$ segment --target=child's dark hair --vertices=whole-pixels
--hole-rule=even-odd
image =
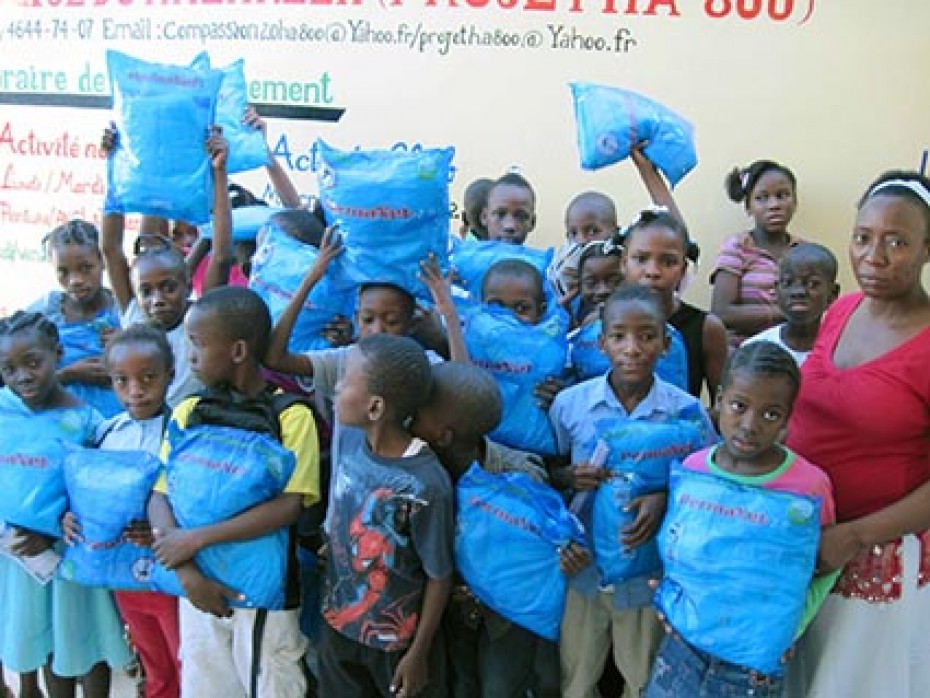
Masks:
[[[60,337],[56,325],[40,312],[17,311],[11,315],[0,320],[0,337],[8,337],[26,331],[34,331],[38,337],[41,345],[50,350],[57,351],[60,346]]]
[[[486,238],[487,232],[481,221],[481,212],[486,207],[489,193],[495,182],[488,178],[480,178],[473,181],[466,187],[463,198],[462,215],[463,222],[471,229]]]
[[[777,377],[782,377],[790,381],[794,387],[794,394],[796,398],[801,386],[801,374],[797,362],[789,352],[774,342],[768,341],[759,341],[742,345],[731,354],[725,366],[721,382],[721,389],[727,389],[732,382],[735,373],[745,373],[756,376]]]
[[[266,202],[256,196],[250,191],[241,185],[234,183],[229,183],[227,189],[230,202],[230,207],[233,209],[251,206],[267,206]]]
[[[488,192],[488,198],[490,198],[491,194],[496,187],[507,185],[522,188],[529,192],[534,203],[536,199],[535,191],[527,179],[517,172],[508,172],[494,181]]]
[[[652,227],[660,227],[668,229],[681,239],[685,258],[697,264],[700,254],[700,247],[692,241],[684,223],[666,209],[662,208],[654,209],[646,209],[640,212],[631,224],[627,227],[622,236],[622,242],[624,246],[628,245],[633,235],[636,231]]]
[[[488,268],[483,278],[481,290],[481,298],[485,296],[487,286],[492,275],[508,277],[521,277],[531,279],[537,299],[541,302],[545,300],[545,293],[542,275],[538,269],[527,261],[519,259],[503,259],[496,262]]]
[[[489,433],[497,427],[502,417],[503,403],[499,386],[491,374],[487,371],[475,365],[456,362],[444,362],[432,366],[433,389],[432,396],[442,393],[438,407],[448,410],[448,417],[454,423],[453,430],[460,437],[477,439]]]
[[[80,219],[72,219],[49,232],[42,240],[42,245],[47,258],[50,254],[50,250],[70,245],[91,247],[96,251],[98,256],[102,257],[99,247],[99,233],[96,227],[90,222]]]
[[[930,178],[914,171],[892,170],[884,173],[871,184],[858,202],[857,208],[861,209],[867,201],[878,194],[903,197],[921,206],[926,223],[927,237],[930,238],[930,185]]]
[[[432,386],[432,376],[429,362],[422,347],[413,339],[385,334],[378,334],[362,338],[357,345],[365,360],[365,372],[368,391],[385,399],[389,411],[398,423],[402,423],[414,414],[427,400]]]
[[[772,160],[758,160],[743,168],[734,168],[727,176],[724,184],[727,195],[734,203],[747,203],[750,195],[760,178],[769,171],[775,171],[784,175],[791,182],[792,189],[796,191],[797,185],[796,178],[793,172],[785,166]]]
[[[600,320],[604,322],[611,308],[615,305],[623,303],[639,303],[647,305],[654,313],[664,331],[666,321],[664,307],[661,299],[657,293],[642,285],[633,283],[624,283],[615,291],[611,294],[603,305],[600,312]]]
[[[288,209],[274,214],[269,219],[269,223],[273,224],[292,237],[303,243],[316,247],[320,247],[325,230],[325,226],[318,216],[305,209]]]
[[[404,312],[413,318],[416,311],[416,298],[410,293],[396,284],[385,282],[372,281],[364,283],[359,287],[359,299],[364,294],[373,290],[384,289],[389,290],[395,293],[403,299],[404,307]]]
[[[188,284],[190,280],[187,267],[183,253],[175,247],[169,239],[163,236],[155,234],[144,234],[137,237],[133,249],[135,257],[132,263],[134,269],[141,260],[158,259],[163,260],[171,267],[177,270],[183,277]]]
[[[793,263],[804,262],[816,265],[826,274],[829,281],[835,282],[838,272],[838,262],[833,252],[821,244],[809,242],[805,242],[789,247],[779,262],[779,267],[783,268]]]
[[[595,191],[586,191],[577,195],[571,200],[566,208],[565,214],[567,219],[572,209],[583,204],[589,204],[602,207],[604,212],[616,223],[617,221],[617,215],[615,203],[611,197],[601,192]]]
[[[114,347],[135,344],[147,344],[154,347],[162,357],[167,371],[173,370],[175,365],[174,353],[163,330],[145,323],[136,323],[114,334],[106,341],[104,356],[105,363],[109,361],[110,354]]]
[[[577,268],[578,276],[581,277],[584,266],[589,260],[602,258],[615,257],[619,260],[622,257],[624,236],[619,233],[616,233],[607,240],[595,240],[585,244],[579,257]]]
[[[233,286],[224,286],[209,290],[191,306],[203,313],[212,313],[217,317],[219,330],[231,341],[245,341],[251,353],[259,363],[263,360],[267,351],[272,325],[271,317],[267,306],[261,297],[250,289]]]

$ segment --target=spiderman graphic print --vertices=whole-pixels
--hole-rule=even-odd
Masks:
[[[389,651],[404,649],[410,644],[416,631],[427,577],[442,578],[452,573],[453,498],[450,480],[433,453],[426,449],[414,456],[392,459],[373,455],[362,433],[348,427],[341,430],[337,464],[334,469],[328,523],[329,542],[326,592],[323,605],[324,618],[334,630],[363,645]]]

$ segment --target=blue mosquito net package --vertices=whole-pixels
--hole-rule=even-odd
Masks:
[[[541,454],[551,455],[556,453],[555,435],[547,414],[539,405],[534,393],[536,386],[548,378],[562,376],[566,361],[568,316],[554,303],[537,325],[526,324],[508,309],[494,306],[463,303],[460,307],[465,343],[472,362],[491,372],[501,391],[504,408],[501,422],[491,435],[492,439],[511,447]]]
[[[167,496],[179,525],[184,528],[193,528],[225,521],[256,505],[269,501],[282,493],[295,468],[295,455],[268,435],[228,426],[204,425],[181,429],[172,421],[167,432],[171,450],[166,466]],[[287,528],[281,529],[253,539],[209,546],[195,555],[195,561],[205,575],[244,595],[246,599],[233,606],[279,610],[284,606],[288,537]],[[151,576],[154,589],[182,596],[182,589],[176,574],[156,563]]]
[[[101,586],[116,589],[147,590],[153,559],[152,551],[124,540],[123,534],[130,522],[147,520],[146,506],[161,467],[159,459],[150,453],[130,450],[122,451],[90,449],[73,449],[65,459],[64,474],[70,509],[75,515],[81,528],[81,540],[66,548],[60,572],[64,578],[89,586]]]
[[[59,336],[63,350],[63,355],[59,363],[59,368],[63,368],[84,359],[102,357],[104,348],[102,332],[119,329],[119,319],[116,311],[99,316],[91,322],[69,323],[58,325]],[[124,411],[113,390],[109,387],[84,383],[73,383],[68,385],[68,389],[79,397],[83,401],[97,409],[106,419]]]
[[[266,225],[271,217],[284,209],[258,205],[246,206],[233,209],[231,213],[232,221],[232,241],[255,241],[259,230]],[[205,239],[213,240],[213,225],[212,221],[199,227],[200,236]]]
[[[449,180],[454,148],[407,151],[374,150],[340,151],[318,140],[322,165],[319,171],[319,192],[327,223],[339,225],[345,249],[330,265],[329,281],[339,290],[354,289],[367,282],[391,283],[428,302],[432,300],[429,290],[418,277],[422,260],[433,254],[444,272],[447,268],[450,222]]]
[[[613,583],[655,573],[661,568],[655,539],[628,551],[621,543],[622,529],[634,522],[636,511],[624,511],[632,500],[642,495],[667,489],[670,465],[705,446],[705,439],[698,424],[690,421],[649,422],[643,420],[603,419],[596,424],[598,439],[608,448],[605,465],[613,476],[597,488],[594,497],[591,529],[595,560],[602,583]]]
[[[66,442],[55,438],[55,427],[49,415],[41,413],[26,415],[3,413],[0,436],[0,521],[56,537],[61,537],[60,520],[66,509],[67,501],[63,465],[68,448]]]
[[[270,157],[264,135],[260,130],[241,122],[248,106],[247,84],[244,72],[244,61],[240,59],[221,69],[223,77],[217,99],[216,116],[216,124],[222,127],[224,136],[229,144],[227,171],[231,174],[266,166]]]
[[[476,597],[501,616],[549,640],[557,640],[564,607],[566,580],[559,567],[559,549],[574,541],[584,544],[584,532],[580,523],[568,510],[559,494],[548,486],[537,482],[524,473],[491,474],[474,464],[455,486],[457,504],[455,550],[456,567]]]
[[[451,260],[457,282],[475,299],[480,299],[484,276],[490,267],[501,260],[512,259],[525,261],[536,268],[544,280],[547,278],[547,270],[552,260],[554,252],[552,248],[541,250],[519,245],[495,241],[467,240],[455,245]],[[549,284],[544,281],[544,285],[548,297],[554,293]]]
[[[807,590],[813,578],[820,533],[820,499],[746,485],[715,475],[677,467],[672,470],[667,514],[657,538],[665,573],[654,602],[677,633],[690,644],[718,658],[768,674],[779,674],[785,669],[780,660],[793,641],[803,614]]]
[[[586,169],[596,169],[619,162],[629,156],[633,147],[643,141],[649,141],[644,151],[647,157],[662,171],[673,187],[698,163],[693,138],[693,126],[681,116],[661,104],[630,90],[588,83],[571,83],[579,149],[582,167]]]
[[[107,59],[118,135],[117,146],[108,161],[108,194],[107,209],[154,215],[198,225],[209,221],[213,198],[212,169],[205,146],[209,126],[213,123],[217,97],[223,77],[221,72],[190,67],[147,62],[113,50],[107,50]]]
[[[249,287],[261,296],[269,308],[273,322],[277,322],[309,271],[316,261],[319,251],[314,246],[304,243],[289,235],[272,222],[265,226],[258,239],[258,246],[252,260]],[[350,293],[338,291],[333,284],[321,282],[314,287],[300,313],[294,327],[288,349],[294,352],[308,351],[328,348],[332,345],[322,335],[324,327],[338,315],[350,315],[354,298]]]
[[[602,330],[602,321],[596,320],[573,331],[569,336],[569,360],[574,376],[579,382],[603,375],[611,368],[610,361],[600,347],[599,340]],[[666,329],[670,339],[669,350],[663,354],[656,363],[655,372],[661,379],[684,390],[688,390],[688,364],[687,349],[680,331],[667,322]]]

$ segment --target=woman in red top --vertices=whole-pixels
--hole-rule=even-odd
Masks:
[[[861,291],[838,300],[825,317],[816,345],[803,369],[803,384],[789,427],[788,446],[824,467],[833,480],[839,524],[823,533],[818,570],[844,569],[836,587],[799,646],[789,694],[814,698],[893,696],[901,698],[930,696],[930,534],[930,333],[930,300],[920,278],[930,256],[930,180],[915,173],[889,172],[871,186],[860,204],[849,248],[851,264]]]

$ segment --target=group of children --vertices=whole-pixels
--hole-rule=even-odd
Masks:
[[[119,620],[123,620],[146,673],[146,696],[305,696],[314,684],[321,696],[594,697],[610,651],[629,695],[782,695],[782,676],[726,662],[660,622],[652,606],[654,581],[663,577],[656,539],[670,498],[668,476],[672,463],[746,485],[816,496],[823,524],[832,522],[832,495],[825,475],[780,443],[800,382],[798,365],[814,342],[822,313],[836,294],[837,261],[826,248],[787,235],[795,198],[793,174],[766,160],[732,176],[756,226],[727,247],[715,266],[714,315],[687,304],[680,297],[699,253],[663,179],[639,149],[632,157],[654,204],[621,232],[611,197],[593,191],[577,196],[566,209],[566,244],[548,270],[504,251],[471,292],[485,314],[503,312],[528,329],[563,314],[570,347],[563,366],[533,387],[534,406],[554,435],[550,453],[490,437],[513,414],[495,374],[469,362],[478,348],[454,301],[453,283],[433,259],[422,260],[421,277],[431,292],[440,338],[424,330],[423,312],[409,292],[376,278],[359,287],[353,326],[338,321],[324,330],[335,348],[293,353],[288,343],[307,298],[344,247],[338,231],[307,212],[276,214],[290,233],[319,249],[316,261],[276,322],[257,293],[228,283],[235,265],[224,139],[215,130],[206,144],[214,170],[213,240],[201,297],[192,302],[189,264],[158,221],[143,227],[130,262],[123,249],[123,214],[108,213],[99,236],[92,225],[76,220],[52,231],[46,243],[62,289],[0,323],[0,407],[5,414],[44,415],[60,427],[35,438],[65,438],[87,447],[156,453],[166,466],[148,502],[147,519],[126,527],[125,540],[151,549],[156,564],[176,575],[182,596],[84,587],[56,577],[45,586],[27,575],[15,560],[63,544],[19,526],[11,555],[0,557],[0,661],[21,676],[20,696],[41,696],[35,671],[43,667],[50,696],[73,696],[78,676],[86,696],[107,696],[110,668],[124,665],[129,657]],[[473,462],[491,473],[518,472],[558,489],[586,527],[588,541],[559,549],[559,565],[570,580],[558,644],[512,622],[475,598],[454,567],[455,484]],[[292,455],[293,464],[258,501],[241,510],[193,524],[183,490],[189,459],[206,458],[197,438],[224,428],[261,432]],[[477,183],[466,192],[467,235],[522,247],[536,224],[535,193],[525,178],[513,173]],[[205,568],[204,551],[280,535],[288,542],[281,604],[269,609],[251,606],[247,591],[226,585]],[[595,536],[599,495],[638,470],[629,424],[663,440],[656,468],[623,502],[628,521],[604,542]],[[631,574],[611,577],[602,559],[630,554],[651,561]],[[64,543],[81,542],[81,522],[69,512],[63,516]],[[204,490],[199,507],[220,508],[216,494]],[[85,344],[68,339],[75,326],[91,332]],[[237,464],[226,460],[214,469],[229,476]],[[282,384],[305,398],[283,401]],[[726,332],[745,341],[731,352]],[[315,568],[301,578],[298,557]],[[70,361],[69,351],[80,344],[87,351]],[[322,589],[316,586],[315,565],[322,564]],[[579,357],[593,349],[595,369]],[[700,404],[705,388],[713,409]]]

